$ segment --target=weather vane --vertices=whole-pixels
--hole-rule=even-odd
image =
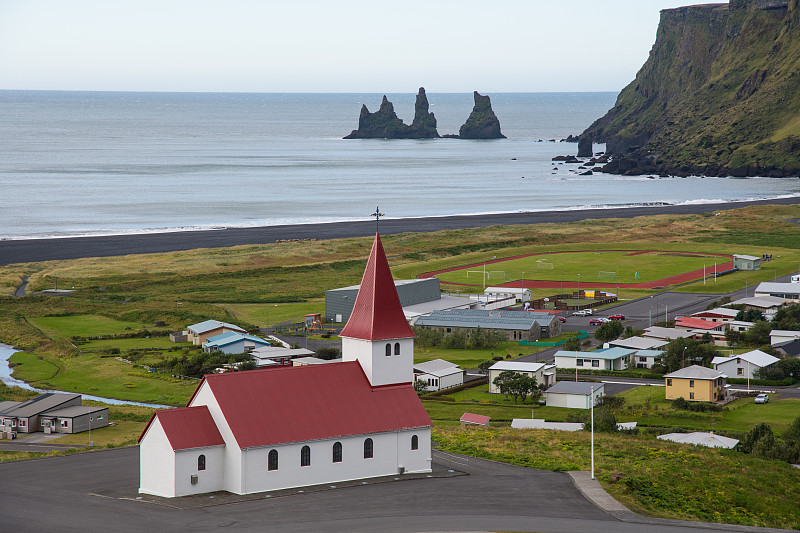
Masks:
[[[374,216],[376,219],[376,233],[380,232],[379,231],[379,221],[380,217],[385,216],[384,214],[380,212],[379,207],[380,206],[376,206],[376,211],[372,214],[369,216]]]

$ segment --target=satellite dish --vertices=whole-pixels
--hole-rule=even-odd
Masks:
[[[550,300],[550,299],[546,297],[545,299],[544,297],[544,301],[546,302],[549,302]]]

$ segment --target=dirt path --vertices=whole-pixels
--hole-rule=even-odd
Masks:
[[[21,279],[21,285],[18,286],[15,291],[14,296],[15,297],[21,297],[25,296],[26,292],[26,287],[28,283],[28,276],[23,276]]]

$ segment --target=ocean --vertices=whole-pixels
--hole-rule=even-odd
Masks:
[[[0,91],[0,239],[10,239],[157,232],[367,219],[378,204],[388,218],[692,203],[713,203],[800,195],[800,179],[676,178],[624,177],[599,174],[580,176],[573,165],[552,163],[552,156],[577,153],[577,144],[554,142],[580,132],[614,105],[616,93],[511,93],[489,94],[507,140],[479,141],[451,139],[419,140],[342,140],[357,124],[362,103],[374,112],[380,104],[381,94],[259,94]],[[427,94],[441,134],[456,133],[472,109],[472,94],[433,94]],[[387,95],[406,124],[412,121],[415,93]]]

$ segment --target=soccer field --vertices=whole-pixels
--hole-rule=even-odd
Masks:
[[[592,282],[615,283],[643,283],[706,268],[708,275],[713,275],[715,263],[719,266],[733,260],[728,257],[710,254],[657,251],[640,252],[620,251],[582,251],[550,253],[492,262],[485,265],[485,279],[483,264],[469,265],[460,269],[436,274],[442,282],[495,285],[521,280],[529,280],[585,282],[589,288]]]

